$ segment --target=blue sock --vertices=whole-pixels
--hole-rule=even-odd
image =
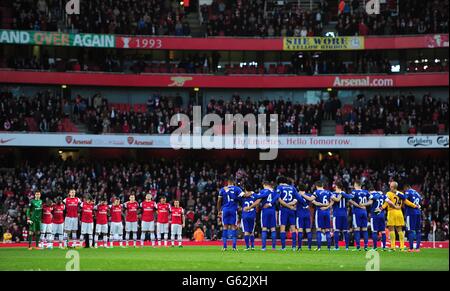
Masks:
[[[237,234],[236,230],[232,230],[231,233],[232,240],[232,244],[233,248],[236,248],[237,242]]]
[[[416,233],[416,249],[420,249],[421,237],[421,230],[417,230]]]
[[[326,237],[328,250],[329,249],[331,248],[331,238],[330,231],[326,231],[325,235]]]
[[[285,249],[286,243],[286,232],[280,232],[280,237],[282,249]]]
[[[251,234],[250,239],[251,248],[254,248],[254,244],[255,238],[253,234],[252,236]]]
[[[364,248],[367,248],[368,246],[368,232],[367,230],[365,231],[361,231],[363,232],[364,244]]]
[[[262,249],[266,249],[267,233],[267,231],[262,231]]]
[[[409,248],[411,251],[414,247],[413,248],[414,244],[414,233],[413,231],[409,231],[408,234]]]
[[[297,245],[297,233],[293,232],[292,235],[292,248],[295,249]]]
[[[317,241],[318,249],[322,248],[321,247],[322,237],[322,233],[321,231],[317,231]]]
[[[247,250],[249,247],[249,236],[248,235],[244,235],[244,239],[246,246]]]
[[[300,248],[301,250],[302,246],[303,232],[303,231],[299,232],[298,233],[298,248]]]
[[[373,244],[373,248],[375,249],[377,248],[378,238],[378,233],[374,231],[372,233]]]
[[[348,231],[347,231],[345,233],[344,231],[344,236],[346,248],[347,250],[349,247],[350,236]]]
[[[339,231],[335,231],[334,233],[334,237],[335,247],[337,250],[339,247]]]
[[[358,249],[360,249],[360,231],[355,231],[354,234],[354,238],[357,250]]]
[[[225,229],[224,228],[222,236],[223,244],[223,248],[227,248],[227,241],[228,235],[228,231],[229,230]]]
[[[382,235],[382,247],[385,248],[386,248],[386,233],[383,232]]]
[[[276,247],[276,237],[277,239],[276,231],[272,231],[271,234],[272,245],[272,249],[275,249]]]
[[[312,232],[308,232],[307,234],[308,248],[309,249],[313,248],[312,247]]]

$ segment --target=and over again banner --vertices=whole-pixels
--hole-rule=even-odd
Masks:
[[[13,44],[36,45],[58,46],[81,47],[110,48],[115,48],[115,35],[97,34],[72,34],[56,32],[36,31],[0,30],[0,44]]]
[[[311,50],[316,51],[339,50],[361,50],[365,48],[364,41],[364,37],[356,36],[358,37],[291,37],[283,38],[283,50],[292,51],[307,51]]]

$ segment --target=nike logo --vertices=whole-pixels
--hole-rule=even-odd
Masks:
[[[10,141],[15,139],[16,138],[12,138],[10,139],[0,139],[0,144],[8,143]]]

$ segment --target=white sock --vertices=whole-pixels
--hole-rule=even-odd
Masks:
[[[164,245],[167,246],[168,234],[169,233],[165,233],[164,236]]]
[[[175,240],[175,234],[171,234],[171,245],[174,246]]]
[[[73,245],[76,245],[77,241],[77,237],[75,232],[72,232],[72,237]],[[80,240],[82,240],[81,238]]]
[[[108,236],[105,234],[103,234],[103,242],[104,242],[103,246],[106,247],[108,242]]]
[[[95,246],[96,245],[98,244],[98,239],[99,235],[96,233],[94,237]]]
[[[115,237],[111,235],[110,236],[110,247],[113,247],[113,244],[115,240]]]
[[[154,232],[150,232],[150,237],[153,247],[155,244],[155,233]]]

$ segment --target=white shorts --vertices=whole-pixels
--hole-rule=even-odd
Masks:
[[[169,224],[167,223],[157,223],[157,233],[169,233]]]
[[[126,222],[125,225],[125,231],[128,232],[137,232],[138,225],[137,222]]]
[[[52,234],[54,235],[59,234],[63,234],[64,232],[64,223],[60,223],[62,224],[52,224]]]
[[[78,217],[66,217],[64,223],[64,230],[67,231],[77,231],[78,229]]]
[[[147,231],[154,232],[155,230],[154,221],[148,222],[142,221],[141,226],[141,231],[144,232],[149,232]]]
[[[108,224],[96,224],[95,229],[95,233],[100,233],[107,234],[108,232]]]
[[[178,235],[178,238],[180,238],[182,234],[182,225],[180,224],[171,224],[171,234],[174,235]]]
[[[110,234],[115,235],[123,235],[123,224],[120,222],[111,222],[110,233]]]
[[[92,223],[86,223],[82,222],[81,225],[81,234],[92,234],[93,232],[94,224]]]
[[[41,223],[41,233],[52,233],[52,224],[47,224]]]

